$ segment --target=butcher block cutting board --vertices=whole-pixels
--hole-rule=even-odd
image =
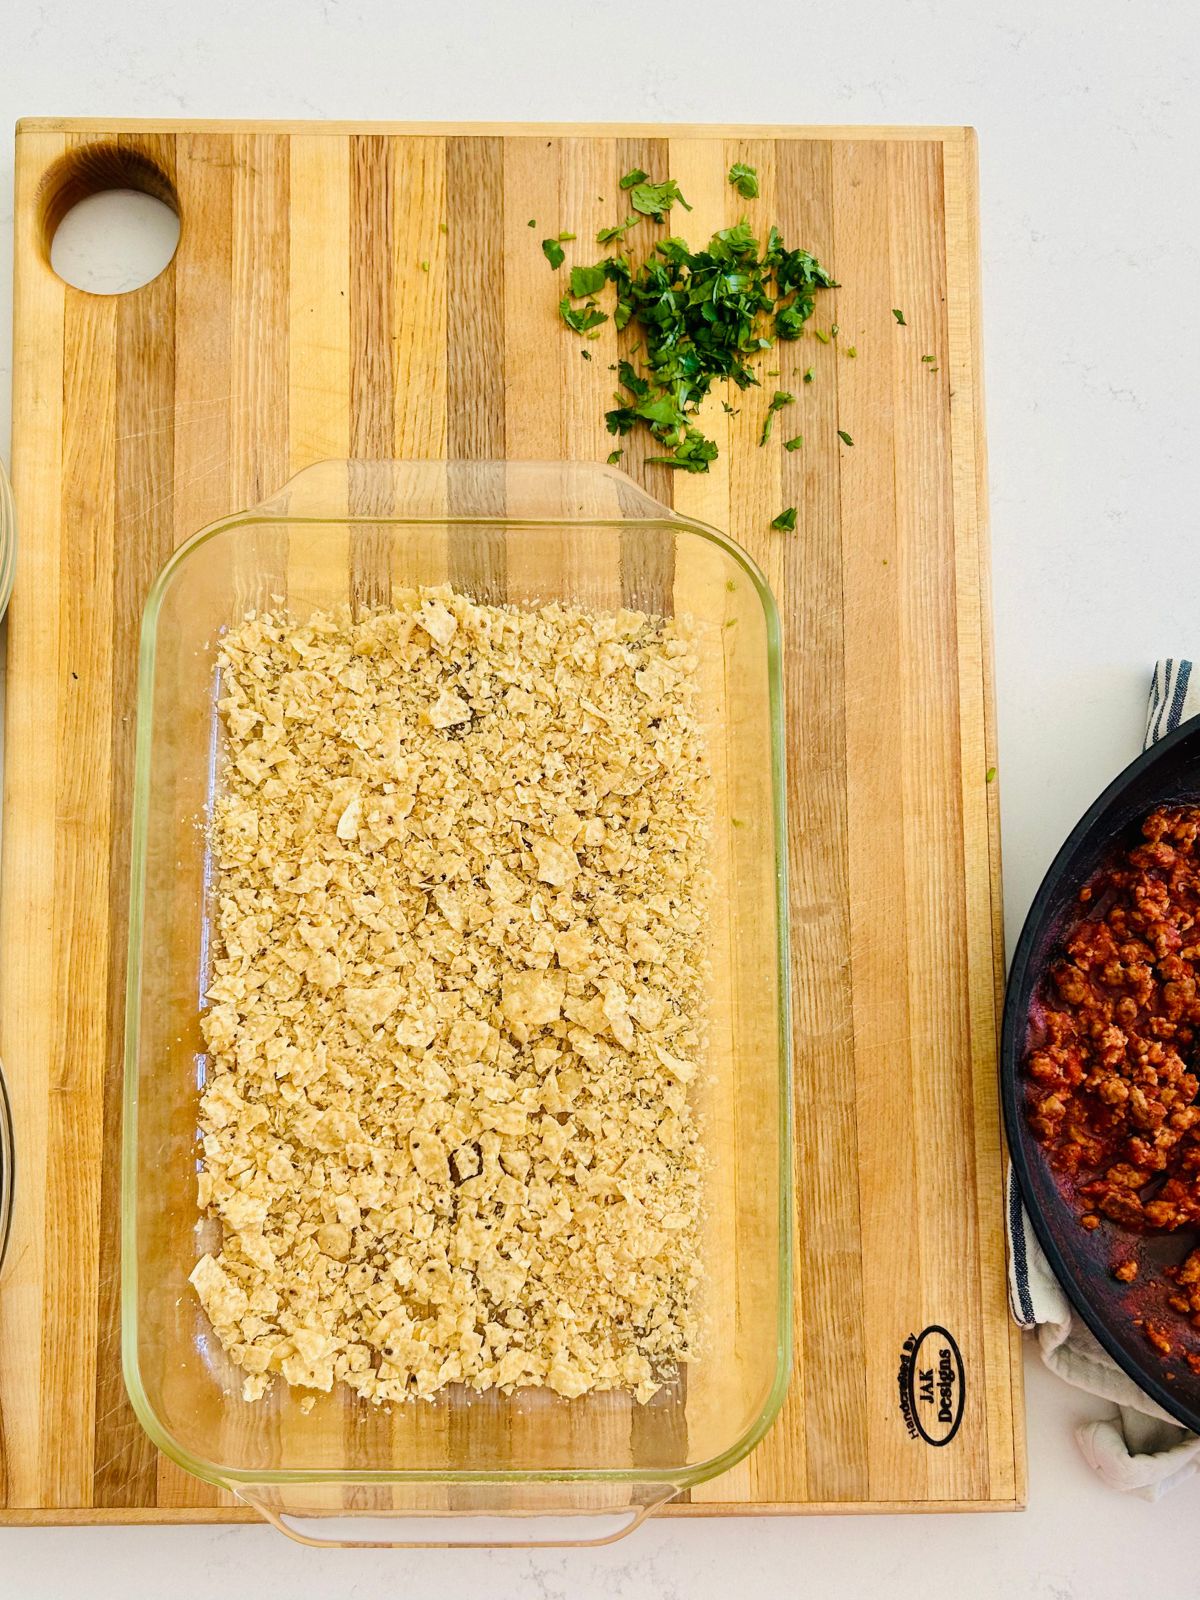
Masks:
[[[568,261],[593,259],[595,230],[625,215],[617,179],[630,168],[676,178],[694,209],[670,220],[694,244],[743,215],[814,252],[839,278],[809,326],[841,331],[828,346],[810,335],[764,359],[798,400],[777,425],[803,449],[758,448],[764,394],[706,419],[721,452],[708,475],[670,474],[631,439],[623,464],[655,497],[733,534],[764,567],[783,612],[788,730],[796,1182],[795,1369],[783,1415],[750,1458],[670,1509],[682,1513],[1016,1508],[1025,1495],[1018,1341],[1007,1317],[995,1047],[1002,960],[986,545],[974,136],[962,128],[364,126],[33,120],[17,130],[14,482],[22,535],[10,622],[0,966],[0,1052],[12,1083],[19,1167],[12,1259],[0,1289],[0,1522],[201,1521],[251,1516],[156,1453],[127,1403],[119,1363],[120,1098],[137,624],[149,583],[172,549],[205,523],[256,503],[320,458],[605,459],[613,363],[628,340],[609,323],[586,345],[562,327],[541,237],[569,230]],[[170,200],[182,217],[178,254],[161,276],[135,292],[102,298],[67,287],[49,266],[48,238],[75,198],[108,187],[138,187]],[[757,167],[762,197],[746,202],[725,181],[735,159]],[[794,534],[769,527],[786,505],[798,508]]]

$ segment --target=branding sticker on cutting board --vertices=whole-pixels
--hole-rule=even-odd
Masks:
[[[961,1425],[965,1398],[965,1371],[961,1353],[954,1337],[941,1325],[930,1325],[918,1334],[909,1334],[901,1349],[898,1373],[899,1408],[910,1438],[923,1440],[929,1446],[940,1447],[950,1443]]]

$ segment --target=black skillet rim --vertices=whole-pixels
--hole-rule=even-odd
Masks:
[[[1096,1310],[1056,1242],[1033,1183],[1030,1158],[1032,1146],[1044,1161],[1022,1114],[1021,1089],[1027,1018],[1023,1007],[1018,1015],[1018,996],[1024,988],[1033,957],[1046,930],[1048,909],[1062,880],[1081,858],[1090,862],[1086,876],[1100,867],[1121,830],[1119,826],[1101,830],[1099,844],[1083,850],[1085,842],[1109,813],[1118,811],[1126,791],[1147,771],[1160,763],[1167,768],[1178,745],[1200,738],[1200,718],[1192,718],[1140,754],[1105,789],[1078,821],[1053,859],[1031,903],[1013,953],[1004,1000],[1000,1061],[1001,1095],[1008,1152],[1026,1211],[1049,1265],[1067,1297],[1094,1336],[1121,1369],[1168,1414],[1190,1430],[1200,1433],[1200,1407],[1189,1407],[1149,1365],[1137,1362],[1116,1340],[1105,1317]],[[1185,796],[1169,795],[1170,783],[1163,785],[1163,797],[1145,807],[1148,813],[1155,803],[1188,802]],[[1198,792],[1189,803],[1200,803]]]

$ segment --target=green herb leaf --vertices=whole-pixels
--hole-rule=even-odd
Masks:
[[[846,446],[853,446],[854,442],[851,436],[845,430],[837,429],[838,436]]]
[[[561,231],[557,237],[560,242],[568,242],[576,240],[577,234],[571,231]]]
[[[797,510],[795,506],[789,506],[775,517],[771,522],[770,526],[774,529],[784,532],[795,532],[797,517]]]
[[[560,301],[559,308],[563,321],[575,332],[585,334],[609,320],[607,313],[600,310],[594,301],[590,301],[583,307],[573,309],[568,298],[564,296]]]
[[[445,221],[441,221],[438,225],[439,231],[443,234],[448,234],[448,226]],[[535,221],[530,221],[529,226],[533,227],[537,226]]]
[[[562,264],[565,258],[565,253],[556,239],[548,238],[542,241],[541,248],[553,270],[557,270]]]
[[[803,435],[798,435],[784,442],[784,450],[791,452],[798,450],[803,446]]]
[[[728,181],[742,197],[747,199],[758,198],[760,192],[757,172],[755,168],[743,163],[733,163],[728,174]]]
[[[722,406],[725,413],[730,416],[736,416],[740,414],[739,409],[735,408],[727,401],[722,401]]]
[[[592,359],[591,352],[585,349],[581,349],[580,353],[582,358],[589,361]]]
[[[623,448],[618,448],[611,451],[607,457],[607,465],[617,465],[620,461],[623,455]]]
[[[624,223],[599,230],[596,237],[596,242],[600,244],[607,244],[623,239],[626,232],[639,221],[636,214],[631,214],[626,217]]]
[[[424,258],[419,264],[422,271],[429,272],[430,268],[430,262]]]
[[[814,329],[815,337],[824,344],[828,345],[830,341],[829,334],[820,329]]]
[[[803,382],[807,384],[814,382],[814,369],[810,367],[805,370],[803,377]]]
[[[777,390],[769,403],[762,429],[759,443],[760,447],[766,444],[772,429],[775,414],[786,406],[794,402],[794,395],[787,391]]]
[[[640,169],[634,168],[619,179],[619,187],[623,190],[630,190],[636,185],[646,181],[648,174]]]
[[[830,333],[832,338],[836,339],[841,331],[838,323],[834,322],[831,324]]]
[[[675,179],[667,178],[660,183],[638,182],[631,191],[630,200],[635,211],[650,216],[656,221],[663,221],[666,214],[676,202],[688,210],[692,209],[681,193]]]
[[[527,226],[532,229],[536,227],[536,219],[528,219]],[[439,224],[443,231],[445,231],[445,224]]]
[[[582,298],[600,293],[606,281],[606,274],[604,263],[591,266],[574,266],[571,270],[569,284],[569,294],[575,298]]]
[[[934,355],[930,354],[926,354],[921,356],[922,363],[933,363],[935,359]]]
[[[857,349],[853,345],[846,348],[846,355],[850,358],[856,358],[857,354]]]
[[[776,312],[774,323],[776,337],[783,341],[792,341],[799,338],[803,332],[803,325],[806,318],[803,301],[787,306]]]
[[[716,458],[718,452],[715,442],[708,439],[696,428],[688,426],[679,440],[673,455],[649,457],[647,461],[695,473],[707,472],[711,461]]]
[[[985,783],[990,784],[996,780],[997,772],[997,768],[993,766],[988,768],[985,777]]]
[[[897,308],[893,308],[893,315],[899,325],[903,326],[907,326],[903,312],[903,311]]]

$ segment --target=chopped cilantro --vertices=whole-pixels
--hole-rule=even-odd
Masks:
[[[572,231],[562,231],[556,236],[560,242],[569,242],[577,239],[577,234]]]
[[[852,345],[846,348],[846,353],[849,358],[856,358],[857,354],[857,350],[855,346]]]
[[[619,179],[619,186],[623,191],[632,189],[636,185],[646,181],[648,174],[640,169],[634,168]]]
[[[448,225],[444,220],[438,223],[439,231],[443,234],[448,234]],[[531,227],[536,225],[535,222],[529,222]]]
[[[830,332],[831,336],[836,339],[840,332],[840,327],[838,323],[834,322],[831,325]]]
[[[988,767],[985,777],[985,783],[990,784],[995,781],[997,774],[996,766]]]
[[[766,444],[772,429],[775,414],[786,406],[794,402],[794,395],[787,391],[777,390],[770,401],[763,424],[759,442],[760,447]]]
[[[596,237],[596,242],[600,244],[607,244],[622,240],[626,232],[639,221],[636,214],[626,215],[624,222],[611,227],[599,230]]]
[[[429,272],[430,268],[430,262],[426,259],[422,259],[419,264],[422,271]]]
[[[810,367],[805,370],[803,377],[803,382],[807,384],[814,382],[814,369]]]
[[[789,250],[774,226],[763,245],[745,220],[714,233],[703,248],[694,249],[678,235],[659,240],[648,260],[636,266],[623,252],[571,271],[570,292],[559,305],[564,322],[575,332],[594,339],[609,315],[596,302],[606,283],[613,285],[612,321],[618,330],[633,326],[641,339],[640,353],[617,363],[619,389],[604,419],[610,433],[621,436],[645,428],[661,451],[649,460],[689,472],[705,472],[719,451],[696,424],[696,415],[719,380],[743,391],[761,382],[756,364],[777,338],[797,337],[812,313],[819,290],[837,286],[831,274],[806,250]],[[626,222],[600,232],[604,243],[614,242],[643,215],[661,219],[676,203],[687,206],[673,178],[651,184],[639,170],[623,185],[633,209]],[[775,411],[794,398],[779,390],[768,411],[766,434]],[[736,408],[724,399],[725,414],[736,415]]]
[[[589,300],[584,307],[573,308],[565,295],[560,301],[559,308],[563,320],[573,331],[585,334],[608,320],[608,314],[600,310],[594,301]]]
[[[728,181],[744,199],[759,198],[759,186],[756,168],[743,163],[733,163],[728,174]]]
[[[527,226],[532,229],[536,227],[536,219],[528,219]],[[439,224],[440,228],[445,232],[445,224]]]
[[[829,334],[820,329],[813,329],[815,337],[824,344],[829,344],[830,338]]]
[[[575,298],[582,298],[594,295],[602,289],[606,281],[605,267],[602,263],[591,266],[574,266],[571,270],[569,284],[570,295]]]
[[[793,452],[799,449],[803,446],[803,435],[798,435],[784,442],[784,449],[789,452]]]
[[[789,506],[775,517],[771,522],[770,527],[783,532],[794,532],[797,519],[797,511],[795,506]]]
[[[846,446],[853,446],[854,442],[851,436],[845,430],[837,429],[838,436]]]
[[[565,258],[565,253],[556,239],[548,238],[542,241],[541,248],[553,270],[557,270],[562,264]]]
[[[644,181],[635,185],[631,191],[630,202],[636,212],[650,216],[657,222],[663,221],[666,213],[677,203],[687,210],[692,209],[681,193],[676,180],[669,178],[657,184]]]
[[[899,325],[903,326],[907,326],[903,311],[898,308],[893,308],[893,315]]]
[[[617,465],[620,461],[623,454],[623,448],[618,447],[608,454],[607,460],[607,464],[612,465]]]
[[[736,592],[737,585],[734,579],[731,578],[726,580],[726,590],[731,593]]]
[[[683,431],[682,437],[677,439],[673,455],[649,457],[647,461],[675,468],[681,468],[693,473],[707,472],[709,464],[717,456],[717,445],[709,440],[696,428],[688,426]]]
[[[934,355],[930,354],[921,355],[921,361],[924,363],[933,363],[935,359]]]
[[[581,349],[580,353],[582,358],[585,360],[590,361],[592,358],[591,352],[586,349]]]
[[[726,401],[722,400],[722,405],[724,412],[730,416],[736,416],[740,414],[739,408],[735,408]]]

